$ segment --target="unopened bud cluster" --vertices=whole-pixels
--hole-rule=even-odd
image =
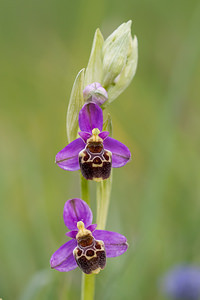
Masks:
[[[86,70],[82,69],[78,74],[75,80],[72,90],[69,103],[67,115],[67,134],[69,142],[75,139],[78,133],[78,113],[86,102],[93,102],[99,105],[103,109],[119,96],[127,87],[130,83],[136,71],[138,59],[138,45],[136,35],[132,39],[131,30],[131,21],[128,22],[121,24],[105,41],[99,29],[96,30],[89,60]]]

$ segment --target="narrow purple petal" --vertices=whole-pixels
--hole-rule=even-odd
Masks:
[[[91,137],[91,133],[85,132],[86,131],[82,131],[77,133],[79,134],[79,135],[86,144],[87,140],[88,139]]]
[[[56,164],[60,167],[65,170],[71,171],[75,171],[80,169],[78,157],[79,152],[83,149],[85,148],[85,144],[81,138],[78,138],[69,144],[63,149],[59,152],[57,153],[56,158]]]
[[[114,139],[110,137],[107,137],[104,142],[104,148],[112,152],[112,167],[116,168],[124,166],[130,159],[131,158],[131,154],[130,151],[127,146],[117,140]]]
[[[108,137],[109,133],[110,132],[104,131],[100,133],[99,136],[100,138],[104,140]]]
[[[104,242],[106,251],[106,256],[109,257],[115,257],[123,254],[127,250],[128,246],[126,237],[118,233],[109,231],[101,230],[95,230],[93,233],[94,238],[98,240],[102,240]]]
[[[51,268],[53,268],[59,271],[64,272],[66,272],[75,269],[77,266],[76,262],[73,255],[73,251],[77,245],[77,241],[75,240],[70,240],[59,248],[52,256],[50,262]]]
[[[87,103],[89,104],[85,104],[79,113],[79,126],[81,130],[81,131],[85,131],[91,133],[94,128],[98,128],[101,132],[102,131],[103,123],[103,115],[102,110],[97,104],[93,103]]]
[[[92,232],[96,229],[97,225],[98,224],[92,224],[88,226],[87,229],[91,231]]]
[[[78,232],[78,230],[73,230],[68,232],[64,235],[68,235],[67,236],[72,238],[75,239]],[[88,226],[87,229],[91,231],[92,232],[96,229],[97,225],[98,224],[92,224]]]
[[[78,230],[74,230],[70,231],[64,234],[71,238],[75,239],[78,232]]]
[[[66,202],[64,208],[63,216],[65,224],[70,230],[77,230],[77,222],[81,221],[84,223],[85,227],[87,227],[92,224],[93,215],[91,210],[87,204],[87,203],[80,199],[76,198],[72,199],[71,199]]]

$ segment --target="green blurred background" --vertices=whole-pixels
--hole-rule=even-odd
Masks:
[[[123,168],[114,170],[113,187],[107,229],[119,232],[127,236],[130,247],[126,254],[118,258],[108,260],[107,267],[98,277],[96,283],[96,299],[124,299],[151,300],[164,299],[158,289],[158,280],[167,269],[179,263],[186,262],[200,265],[200,183],[200,120],[199,116],[200,72],[200,6],[198,0],[185,1],[179,0],[128,1],[108,0],[95,1],[87,0],[64,1],[42,0],[0,0],[0,9],[1,52],[0,61],[1,84],[0,93],[0,229],[0,296],[4,299],[31,300],[80,299],[81,273],[78,269],[65,274],[49,269],[49,259],[53,252],[66,241],[66,228],[63,223],[62,214],[64,204],[67,199],[80,196],[78,172],[73,173],[62,170],[54,164],[54,155],[66,145],[65,119],[68,101],[75,77],[79,70],[87,65],[95,29],[99,26],[105,38],[124,21],[133,20],[132,32],[137,35],[139,44],[139,63],[135,78],[127,89],[109,108],[113,121],[113,136],[128,145],[133,155],[132,161]],[[91,189],[94,195],[95,184],[91,183]]]

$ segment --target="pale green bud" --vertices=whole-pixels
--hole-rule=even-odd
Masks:
[[[75,80],[70,97],[67,113],[66,126],[68,141],[69,142],[70,142],[77,138],[77,137],[79,126],[78,122],[79,112],[84,104],[83,92],[84,86],[84,73],[85,69],[82,69],[78,74]]]
[[[115,79],[113,84],[108,86],[107,90],[108,94],[108,101],[104,104],[108,104],[110,103],[120,95],[127,87],[130,83],[134,76],[136,72],[137,65],[138,59],[138,45],[137,38],[135,35],[133,40],[131,36],[129,42],[129,50],[127,54],[127,57],[125,66],[121,72]]]
[[[129,47],[130,31],[131,21],[129,21],[129,22],[121,24],[105,41],[103,47],[103,85],[105,88],[107,87],[114,82],[115,78],[120,74],[126,63],[127,56]]]
[[[104,104],[107,105],[120,95],[129,84],[133,77],[136,71],[137,64],[138,58],[138,49],[137,38],[132,39],[131,32],[131,20],[126,23],[121,24],[105,41],[103,47],[103,73],[102,86],[107,90],[108,94],[108,101]]]

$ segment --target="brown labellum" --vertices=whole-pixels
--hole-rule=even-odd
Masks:
[[[112,162],[112,153],[109,151],[104,149],[103,147],[103,143],[98,141],[90,141],[86,146],[84,150],[82,150],[79,154],[79,161],[80,167],[82,174],[87,180],[91,180],[100,181],[109,178],[111,170]]]
[[[84,273],[89,274],[95,273],[99,273],[99,271],[105,267],[106,263],[106,256],[105,247],[103,241],[97,240],[93,238],[92,234],[89,233],[89,234],[78,236],[77,240],[78,244],[76,248],[74,249],[73,253],[77,264]]]

